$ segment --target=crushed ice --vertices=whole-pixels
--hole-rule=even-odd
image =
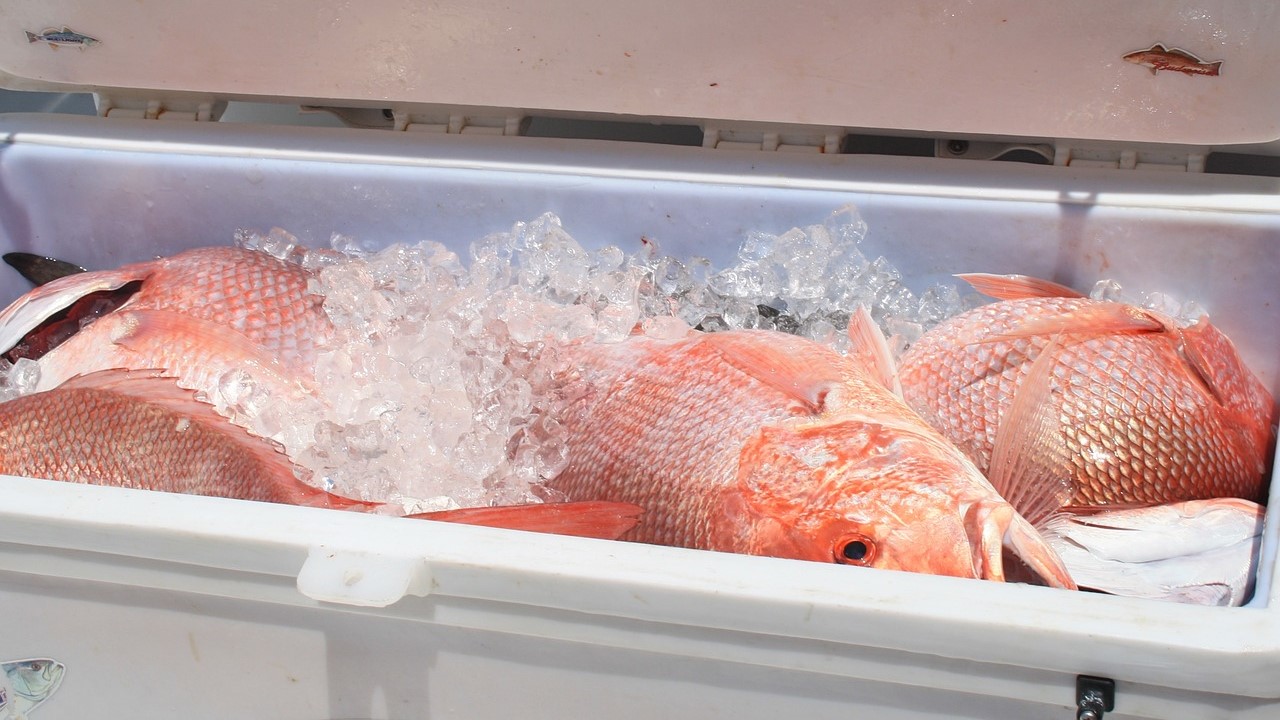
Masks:
[[[1181,327],[1189,327],[1196,324],[1206,313],[1202,307],[1193,300],[1181,301],[1163,292],[1149,292],[1145,293],[1126,291],[1120,283],[1113,279],[1104,279],[1096,282],[1089,295],[1091,299],[1130,304],[1156,311],[1173,319]]]

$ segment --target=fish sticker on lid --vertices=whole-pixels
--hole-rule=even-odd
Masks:
[[[101,43],[98,39],[72,30],[64,25],[61,29],[55,27],[47,28],[38,34],[27,31],[25,33],[29,43],[33,44],[41,42],[47,43],[52,48],[56,50],[60,46],[76,47],[82,49]]]
[[[1123,56],[1123,60],[1149,68],[1153,76],[1162,70],[1179,72],[1188,75],[1218,76],[1223,61],[1207,62],[1184,50],[1176,48],[1167,48],[1163,43],[1156,43],[1149,48],[1128,53]]]
[[[62,663],[46,658],[35,658],[0,663],[0,720],[14,720],[28,717],[31,711],[43,704],[59,687],[65,673],[65,667]]]

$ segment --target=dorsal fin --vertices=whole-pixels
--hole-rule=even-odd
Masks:
[[[860,305],[855,313],[851,316],[848,328],[848,334],[850,341],[849,357],[862,365],[880,382],[897,396],[902,397],[902,391],[895,363],[887,340],[865,306]]]
[[[844,374],[840,356],[833,350],[812,341],[783,333],[747,330],[708,333],[701,336],[700,340],[716,350],[728,364],[766,384],[805,404],[815,413],[822,412],[828,391],[840,383]]]
[[[1018,274],[1000,275],[981,273],[967,273],[954,276],[968,282],[976,291],[994,298],[1003,300],[1036,297],[1055,297],[1080,298],[1085,296],[1072,288],[1050,281]]]
[[[1070,474],[1071,463],[1066,441],[1053,397],[1053,369],[1060,346],[1056,341],[1050,341],[1035,359],[1020,383],[1009,406],[1003,414],[996,431],[988,474],[988,478],[999,494],[1033,525],[1040,527],[1074,496],[1076,490],[1074,478]]]

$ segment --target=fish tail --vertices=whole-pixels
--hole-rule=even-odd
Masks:
[[[408,517],[502,528],[606,539],[617,539],[639,523],[640,507],[626,503],[595,501],[581,501],[490,507],[467,508],[416,514]]]
[[[1216,62],[1209,63],[1206,74],[1212,76],[1218,76],[1220,73],[1220,68],[1223,61],[1214,61]]]
[[[41,41],[41,37],[29,31],[25,31],[28,42],[33,44]]]

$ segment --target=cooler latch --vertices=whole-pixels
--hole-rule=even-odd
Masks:
[[[1106,712],[1113,711],[1115,704],[1115,681],[1109,678],[1081,675],[1076,678],[1076,720],[1102,720]]]
[[[793,132],[787,131],[743,129],[732,129],[707,125],[704,129],[703,148],[779,152],[824,153],[834,154],[839,152],[845,136],[844,132],[832,131],[818,132],[799,130]]]

